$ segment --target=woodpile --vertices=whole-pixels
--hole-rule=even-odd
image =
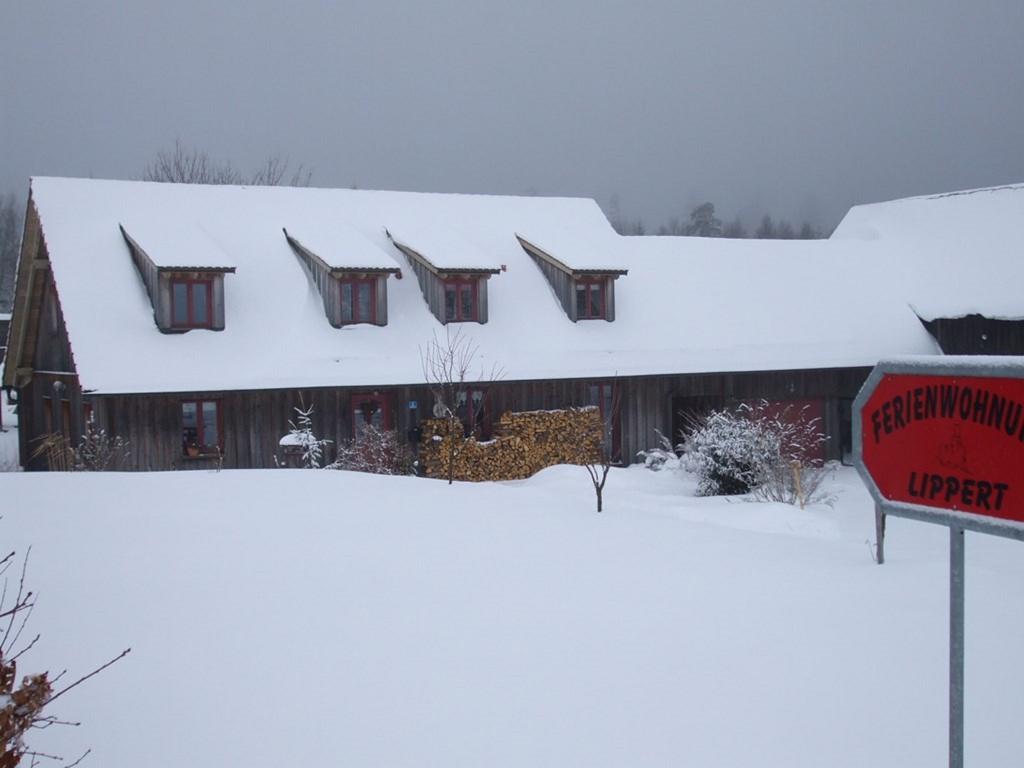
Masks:
[[[523,479],[546,467],[561,464],[582,464],[599,461],[603,424],[599,409],[594,407],[550,411],[537,411],[503,414],[497,423],[493,440],[481,442],[472,437],[464,438],[461,422],[454,422],[454,437],[448,434],[451,421],[446,419],[431,419],[423,422],[419,458],[424,474],[429,477],[448,478],[449,459],[454,455],[454,480],[487,481]]]

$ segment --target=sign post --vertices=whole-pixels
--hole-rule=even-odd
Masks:
[[[949,768],[963,767],[964,675],[964,551],[966,530],[1024,540],[1024,361],[1007,358],[945,357],[929,361],[897,360],[880,362],[870,374],[854,404],[855,423],[853,428],[855,463],[876,503],[877,561],[882,564],[885,518],[889,515],[945,525],[950,528]]]

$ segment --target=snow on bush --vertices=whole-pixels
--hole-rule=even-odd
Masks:
[[[294,407],[297,417],[295,421],[289,420],[290,433],[281,438],[279,444],[284,447],[293,447],[300,451],[300,463],[303,468],[320,468],[323,457],[324,448],[332,442],[331,440],[317,438],[313,429],[312,414],[314,409],[312,405],[306,409],[303,404],[298,407]]]
[[[826,473],[823,463],[817,456],[826,437],[819,429],[820,419],[808,417],[806,406],[796,410],[791,404],[777,411],[765,400],[754,406],[742,404],[734,409],[714,411],[698,422],[684,444],[684,466],[698,476],[698,494],[706,496],[753,493],[756,499],[794,504],[829,500],[818,491]]]
[[[73,452],[73,469],[80,471],[93,471],[116,470],[120,468],[121,462],[129,457],[129,442],[120,437],[112,437],[103,429],[98,426],[91,415],[85,426],[85,431],[78,445]]]
[[[658,440],[658,447],[638,451],[637,455],[642,461],[645,467],[654,471],[659,471],[664,469],[675,470],[683,467],[679,457],[679,452],[683,446],[673,446],[669,438],[659,431],[655,430]]]
[[[365,472],[387,475],[407,475],[412,473],[413,459],[410,449],[395,430],[383,430],[369,423],[361,426],[358,438],[339,446],[336,460],[326,468]]]

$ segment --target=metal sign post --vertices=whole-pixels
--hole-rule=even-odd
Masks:
[[[1024,541],[1024,385],[1024,362],[1010,358],[947,357],[936,360],[897,360],[880,362],[869,376],[855,402],[854,449],[856,466],[876,502],[877,563],[884,563],[885,517],[891,515],[944,525],[950,528],[949,690],[949,767],[962,768],[964,757],[964,688],[965,530],[970,530]]]

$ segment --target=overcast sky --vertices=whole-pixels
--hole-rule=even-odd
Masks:
[[[137,178],[157,151],[172,147],[176,138],[247,170],[274,153],[312,168],[314,185],[443,191],[585,195],[606,205],[617,194],[623,213],[656,225],[708,198],[726,219],[741,211],[751,221],[763,212],[832,227],[851,204],[917,194],[1024,181],[1024,0],[705,0],[701,2],[569,0],[362,2],[295,0],[32,0],[0,0],[0,191],[25,192],[30,174]]]

